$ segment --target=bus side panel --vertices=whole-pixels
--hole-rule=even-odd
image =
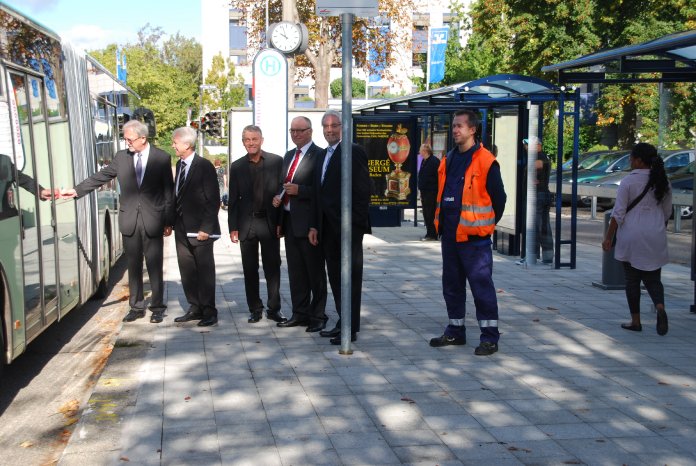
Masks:
[[[93,111],[89,91],[86,59],[65,42],[63,48],[66,59],[65,63],[71,140],[72,144],[72,167],[76,184],[96,172],[95,151],[96,143],[93,130],[92,115]],[[98,222],[97,193],[93,192],[82,198],[75,200],[77,232],[80,302],[85,303],[94,293],[103,272],[101,264],[104,252],[101,247],[102,233]]]

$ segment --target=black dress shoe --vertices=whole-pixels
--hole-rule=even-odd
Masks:
[[[174,321],[178,323],[191,321],[194,320],[199,320],[203,318],[200,314],[192,312],[191,313],[190,311],[185,314],[174,319]]]
[[[300,319],[293,315],[291,319],[284,321],[286,322],[281,322],[277,323],[277,327],[283,327],[281,328],[289,327],[304,326],[308,326],[310,321],[306,320]]]
[[[621,328],[632,331],[641,332],[642,330],[642,325],[640,324],[635,325],[630,323],[628,324],[621,324]]]
[[[330,343],[333,345],[340,345],[341,343],[341,336],[339,331],[339,335],[334,337],[330,339]],[[352,331],[351,336],[351,342],[355,342],[357,339],[357,333]]]
[[[305,331],[309,333],[313,333],[322,331],[325,327],[328,319],[321,321],[317,323],[310,323],[306,330]]]
[[[252,311],[249,318],[247,323],[257,323],[262,319],[263,315],[262,311]]]
[[[212,326],[217,325],[218,321],[218,320],[217,316],[210,316],[204,318],[198,322],[197,326],[202,327]]]
[[[164,311],[153,311],[151,315],[150,322],[153,323],[161,323],[163,320],[164,315]]]
[[[430,341],[430,346],[435,347],[442,347],[452,345],[466,345],[466,336],[455,337],[451,337],[446,335],[441,336],[436,338],[432,338]]]
[[[274,321],[278,323],[287,323],[287,318],[280,312],[282,311],[268,312],[267,310],[267,318]]]
[[[142,318],[146,315],[144,310],[139,310],[131,309],[123,319],[123,322],[132,322],[136,320],[137,319]]]
[[[341,331],[340,327],[337,326],[330,330],[324,330],[320,331],[320,336],[323,337],[328,337],[332,338],[340,335]]]

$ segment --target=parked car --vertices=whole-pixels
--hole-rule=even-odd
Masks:
[[[664,162],[665,170],[668,175],[672,174],[685,167],[695,160],[695,155],[693,150],[658,150],[658,154],[663,158]],[[599,186],[618,186],[625,177],[631,172],[630,166],[623,170],[598,179],[594,182]],[[612,208],[615,200],[612,198],[606,198],[598,197],[597,202],[598,207],[606,209]],[[581,200],[584,204],[589,205],[592,199],[584,197]]]
[[[603,151],[585,158],[578,164],[577,183],[592,181],[614,172],[619,171],[629,166],[629,157],[630,151],[624,150],[620,151]],[[562,171],[562,180],[565,182],[572,182],[572,170]],[[571,194],[562,194],[562,202],[568,205],[571,201]],[[550,176],[550,187],[555,187],[556,179],[555,175]]]
[[[693,192],[694,178],[694,171],[696,168],[696,162],[693,161],[686,166],[679,169],[669,176],[673,192],[684,192],[691,193]],[[684,219],[692,218],[693,212],[693,206],[681,206],[681,217]]]

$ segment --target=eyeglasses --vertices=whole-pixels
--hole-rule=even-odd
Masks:
[[[293,133],[301,133],[305,131],[310,130],[311,128],[293,129],[292,128],[288,130],[290,131],[288,132]]]
[[[125,142],[128,144],[132,144],[139,139],[141,139],[145,137],[146,136],[140,136],[133,139],[124,138]]]

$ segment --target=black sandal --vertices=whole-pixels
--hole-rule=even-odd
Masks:
[[[640,324],[635,325],[633,324],[621,324],[621,328],[632,331],[641,332],[642,330],[642,325]]]

